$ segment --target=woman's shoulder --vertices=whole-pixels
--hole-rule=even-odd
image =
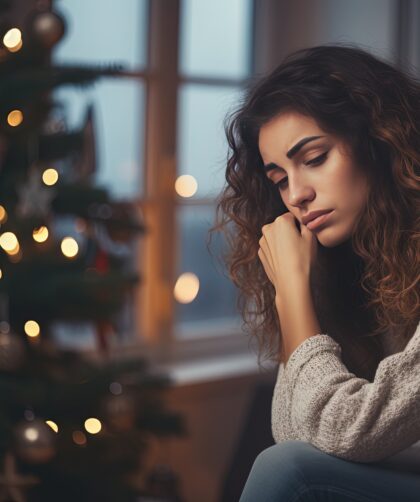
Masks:
[[[420,337],[420,321],[418,321],[417,325],[411,336],[405,338],[398,329],[392,326],[383,334],[382,341],[384,352],[385,357],[404,350],[409,345],[415,342],[415,338],[416,339]]]

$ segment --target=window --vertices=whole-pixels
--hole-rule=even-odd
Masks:
[[[222,122],[228,110],[234,107],[241,95],[241,82],[250,76],[252,69],[252,34],[253,6],[251,1],[238,0],[227,2],[220,0],[211,2],[191,0],[183,0],[181,4],[179,37],[180,37],[177,138],[177,175],[190,174],[196,179],[197,187],[192,203],[181,197],[177,198],[178,258],[176,268],[177,277],[186,272],[194,273],[200,280],[200,288],[196,297],[190,304],[176,304],[175,333],[178,338],[200,336],[239,330],[240,320],[236,305],[237,291],[233,284],[216,266],[215,258],[210,256],[204,244],[208,230],[214,222],[215,206],[214,199],[223,187],[227,146]],[[212,249],[219,257],[222,243],[217,239]]]
[[[116,2],[103,1],[62,0],[57,6],[68,22],[68,33],[56,50],[54,57],[57,62],[96,64],[122,63],[127,70],[123,76],[102,79],[87,91],[62,87],[56,97],[63,102],[63,112],[72,127],[80,127],[86,105],[91,102],[95,104],[98,160],[97,182],[107,187],[115,198],[128,198],[138,203],[149,231],[140,240],[134,251],[142,280],[133,299],[132,336],[121,337],[117,350],[132,350],[137,346],[144,355],[149,351],[158,357],[165,357],[166,347],[172,346],[171,354],[198,355],[246,349],[247,341],[240,329],[241,320],[236,309],[237,292],[218,258],[224,243],[219,235],[213,236],[211,256],[206,249],[207,232],[214,222],[216,197],[223,186],[227,148],[222,121],[241,96],[243,85],[252,74],[254,0],[207,1],[203,0],[140,1],[125,0],[123,9]],[[195,274],[199,282],[197,295],[186,302],[178,301],[174,288],[177,280],[185,273]],[[175,191],[175,183],[182,174],[194,177],[198,190],[186,198]]]
[[[80,128],[88,102],[94,104],[98,166],[96,181],[107,188],[115,199],[135,198],[144,196],[143,176],[144,162],[142,154],[144,147],[145,86],[144,79],[112,78],[103,78],[87,89],[79,89],[75,87],[62,87],[55,94],[56,99],[64,106],[63,115],[68,121],[69,127]],[[115,2],[108,0],[86,2],[82,0],[62,0],[57,6],[67,22],[67,32],[64,38],[57,46],[54,53],[54,62],[66,64],[106,65],[118,63],[131,70],[144,70],[146,63],[147,1],[125,0],[123,9]]]
[[[110,77],[100,79],[88,87],[64,86],[56,89],[53,96],[59,106],[55,112],[69,130],[76,130],[82,127],[88,105],[93,104],[94,114],[96,161],[95,184],[107,189],[114,200],[139,200],[144,194],[145,107],[146,103],[148,4],[147,0],[125,0],[123,8],[111,0],[85,2],[84,0],[63,0],[57,3],[56,8],[64,17],[67,28],[65,36],[54,49],[53,60],[56,64],[93,66],[120,65],[129,72],[127,77]],[[97,348],[96,325],[91,322],[64,323],[56,322],[53,329],[56,340],[63,346],[68,346],[94,352]],[[131,297],[118,316],[118,332],[112,341],[118,344],[132,343],[136,332],[134,325],[135,300]],[[127,250],[120,246],[130,264],[135,260],[136,246]],[[56,226],[73,229],[73,223],[59,218]],[[135,262],[130,268],[139,268]]]

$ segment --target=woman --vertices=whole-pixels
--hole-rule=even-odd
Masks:
[[[336,500],[420,500],[420,473],[397,470],[392,462],[400,453],[413,455],[420,466],[420,461],[420,392],[419,210],[420,150],[420,81],[353,45],[329,44],[299,50],[289,56],[271,73],[251,86],[239,108],[229,118],[226,133],[231,150],[226,169],[227,184],[218,201],[218,220],[211,231],[224,230],[230,247],[225,257],[231,279],[240,289],[239,303],[244,320],[262,352],[280,364],[272,404],[272,428],[275,445],[262,452],[255,461],[242,493],[241,502],[255,501]]]

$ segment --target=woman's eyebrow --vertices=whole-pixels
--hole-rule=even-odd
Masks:
[[[311,137],[306,137],[302,139],[291,148],[286,154],[289,159],[293,157],[304,145],[311,141],[324,137],[325,136],[309,136]],[[264,169],[266,173],[271,170],[276,168],[284,170],[284,168],[274,163],[270,163],[266,165],[264,165]]]

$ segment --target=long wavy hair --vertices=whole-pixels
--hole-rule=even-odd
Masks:
[[[263,225],[271,222],[287,210],[278,191],[266,176],[258,146],[258,138],[260,127],[284,110],[292,110],[313,118],[324,132],[336,135],[348,146],[356,163],[365,170],[370,186],[369,197],[355,230],[347,242],[331,248],[319,245],[317,262],[311,271],[311,290],[318,319],[323,333],[327,333],[341,344],[343,361],[349,370],[361,377],[372,379],[380,361],[384,356],[383,334],[391,332],[395,350],[403,350],[419,321],[419,238],[420,82],[410,70],[404,72],[358,47],[351,44],[327,44],[301,49],[289,54],[278,67],[265,76],[250,79],[240,104],[225,116],[224,127],[229,147],[225,175],[226,183],[217,200],[215,225],[209,230],[210,242],[212,232],[222,231],[227,245],[221,259],[227,266],[228,276],[239,289],[237,306],[241,313],[244,327],[258,343],[258,363],[263,353],[276,362],[284,361],[281,329],[275,304],[275,291],[265,272],[257,253]]]

